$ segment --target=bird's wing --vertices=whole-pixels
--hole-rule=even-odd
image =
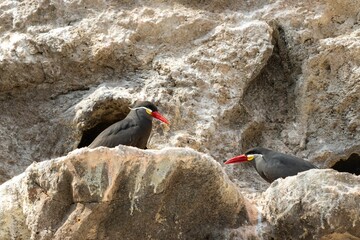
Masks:
[[[133,134],[141,130],[140,126],[135,122],[130,119],[126,119],[125,117],[125,119],[112,125],[106,129],[94,139],[94,141],[88,146],[92,148],[100,146],[114,147],[120,145],[120,144],[125,145],[134,145],[138,142],[137,138],[138,134]]]
[[[311,169],[316,168],[316,166],[315,166],[309,162],[299,158],[293,156],[287,155],[280,153],[276,153],[266,157],[272,158],[274,160],[270,161],[268,161],[267,160],[264,156],[264,159],[266,162],[267,167],[267,171],[263,173],[269,181],[273,181],[278,178],[284,178],[288,176],[292,176],[297,174],[297,173]]]

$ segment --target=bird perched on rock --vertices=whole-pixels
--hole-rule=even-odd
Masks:
[[[289,155],[281,153],[268,149],[260,147],[256,147],[247,151],[246,153],[232,158],[223,163],[230,164],[242,162],[253,161],[255,168],[261,177],[265,180],[270,183],[279,178],[283,178],[295,175],[300,172],[310,170],[308,169],[318,168],[311,163],[302,159]]]
[[[169,125],[169,121],[163,116],[159,113],[157,107],[152,103],[148,101],[141,101],[136,104],[133,108],[130,108],[130,113],[122,120],[113,124],[100,133],[89,146],[89,148],[94,148],[99,146],[114,147],[120,145],[125,145],[137,147],[145,150],[152,128],[152,119],[155,118]]]

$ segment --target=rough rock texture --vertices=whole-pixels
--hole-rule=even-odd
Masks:
[[[264,215],[272,226],[272,230],[271,237],[266,231],[265,238],[285,239],[359,239],[360,235],[360,177],[346,173],[339,173],[333,170],[311,170],[299,174],[295,177],[289,177],[285,179],[274,182],[263,194],[264,199],[262,203]]]
[[[346,159],[353,153],[359,153],[359,90],[359,6],[359,1],[317,1],[313,3],[306,1],[238,1],[141,1],[58,1],[46,0],[21,2],[7,0],[0,2],[0,103],[2,112],[0,116],[1,154],[0,183],[24,170],[32,162],[64,155],[79,145],[84,146],[103,128],[126,115],[128,106],[137,99],[146,99],[155,101],[172,122],[171,131],[157,127],[150,142],[151,149],[169,146],[190,147],[210,154],[219,161],[257,145],[261,145],[307,158],[324,167],[332,166],[341,159]]]
[[[188,147],[210,155],[218,162],[255,146],[266,147],[307,159],[321,168],[331,167],[360,175],[360,1],[321,0],[317,1],[293,0],[256,1],[210,0],[126,1],[30,0],[24,1],[2,0],[0,7],[0,184],[22,172],[32,163],[63,156],[78,147],[86,147],[100,131],[112,123],[124,118],[133,102],[138,99],[154,101],[161,111],[172,123],[170,129],[156,121],[148,147],[154,149],[169,147]],[[239,187],[240,192],[261,210],[260,195],[269,185],[247,164],[225,167],[229,176]],[[11,218],[14,226],[23,221],[24,213]],[[329,238],[349,235],[339,228]],[[21,183],[12,183],[11,188],[21,188]],[[15,202],[14,196],[8,196],[6,201]],[[253,225],[255,233],[263,229]],[[242,234],[249,229],[236,229]],[[229,230],[229,238],[237,234]],[[293,226],[282,226],[290,231]],[[30,234],[19,230],[19,234]]]
[[[218,163],[212,158],[189,149],[170,148],[161,150],[145,151],[130,147],[119,147],[114,149],[100,148],[94,150],[84,149],[74,151],[64,157],[31,165],[24,173],[4,184],[0,188],[1,201],[0,206],[0,239],[194,239],[223,239],[226,228],[233,228],[245,223],[248,218],[245,202],[235,185],[229,179]]]

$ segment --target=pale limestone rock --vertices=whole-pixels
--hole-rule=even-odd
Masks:
[[[170,129],[155,122],[148,148],[159,149],[167,146],[188,147],[209,154],[218,162],[240,153],[253,146],[261,146],[303,157],[321,167],[330,167],[341,159],[357,159],[360,153],[359,52],[360,1],[344,0],[296,1],[292,0],[258,1],[211,0],[207,1],[178,0],[160,1],[102,1],[94,0],[78,1],[32,0],[24,1],[2,0],[0,7],[0,184],[22,172],[34,161],[38,162],[65,155],[83,142],[82,136],[103,121],[110,123],[123,118],[127,113],[129,105],[138,99],[154,101],[162,112],[172,123]],[[248,197],[255,206],[261,194],[269,185],[260,178],[251,166],[243,165],[226,167],[226,172],[240,188],[241,193]],[[19,224],[28,216],[18,212],[12,223],[12,234],[26,237],[33,233]],[[346,233],[335,233],[328,238],[347,237]],[[75,210],[92,213],[86,207]],[[17,201],[16,197],[8,197],[7,202]],[[238,232],[243,237],[248,228]],[[230,231],[228,238],[237,235]]]
[[[317,162],[323,161],[325,166],[333,166],[342,156],[347,157],[353,152],[359,152],[360,112],[360,29],[346,36],[324,39],[319,42],[318,54],[312,56],[309,60],[304,63],[304,72],[301,83],[302,99],[298,103],[301,113],[299,118],[303,129],[306,143],[309,148],[315,148],[319,150],[316,153]],[[333,157],[337,153],[340,157]]]
[[[8,181],[0,186],[0,195],[1,199],[0,210],[0,239],[30,239],[31,233],[26,224],[26,214],[24,214],[23,203],[23,195],[21,194],[22,180],[24,178],[24,174],[21,174]]]
[[[311,170],[297,174],[297,176],[289,177],[275,181],[263,194],[262,206],[264,215],[271,226],[271,232],[266,232],[264,236],[279,239],[357,239],[360,235],[360,177],[347,173],[340,173],[333,170]]]
[[[1,222],[0,239],[20,238],[26,239],[188,239],[221,238],[229,228],[234,228],[248,221],[248,210],[252,211],[250,206],[245,206],[245,202],[235,185],[228,178],[218,163],[210,157],[190,149],[178,148],[169,148],[161,150],[141,150],[130,147],[121,146],[113,149],[105,148],[75,150],[64,157],[33,164],[22,174],[0,186],[1,201],[0,206],[0,216]]]
[[[16,2],[8,0],[1,3],[0,52],[0,95],[2,111],[0,118],[0,132],[2,137],[0,183],[18,174],[35,160],[39,161],[63,155],[77,147],[84,132],[103,121],[112,122],[124,117],[130,104],[138,99],[153,100],[172,123],[170,130],[156,124],[149,145],[152,149],[168,146],[190,147],[209,154],[221,161],[253,146],[260,145],[303,157],[327,167],[359,151],[358,89],[357,27],[359,21],[358,2],[320,1],[313,3],[305,1],[249,1],[245,2],[219,1],[204,2],[200,1],[146,1],[142,4],[112,1],[36,1]],[[333,71],[328,74],[320,62],[327,63]],[[332,86],[319,94],[318,90],[327,85]],[[236,177],[246,176],[230,170]],[[319,134],[315,130],[325,127]],[[314,82],[318,89],[313,89]]]

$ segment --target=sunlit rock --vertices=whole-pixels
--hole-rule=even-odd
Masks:
[[[188,239],[222,238],[227,228],[235,228],[248,222],[248,212],[245,203],[236,186],[228,178],[218,163],[210,157],[190,149],[168,148],[160,151],[142,150],[130,147],[119,147],[114,149],[102,148],[91,150],[86,148],[74,151],[65,157],[33,164],[22,174],[2,185],[0,189],[0,216],[1,222],[0,239],[20,238],[25,239]]]
[[[349,173],[342,173],[332,170],[311,170],[297,174],[299,175],[275,181],[264,193],[262,203],[264,216],[271,226],[271,230],[264,235],[276,239],[353,239],[360,236],[360,177]]]

